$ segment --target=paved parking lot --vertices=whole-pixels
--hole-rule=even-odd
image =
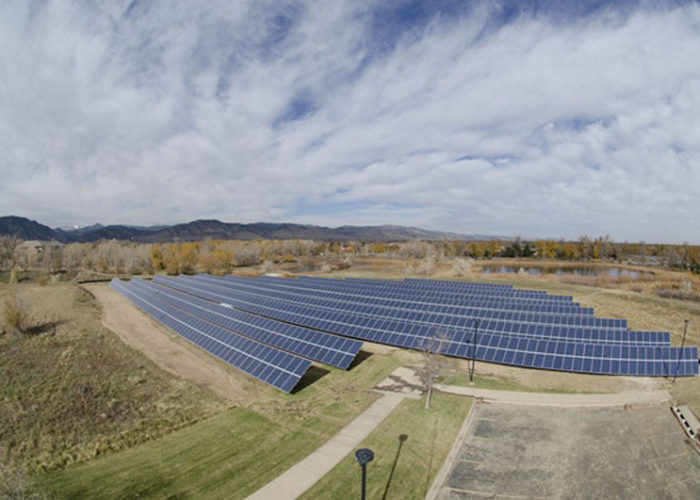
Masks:
[[[639,409],[609,408],[568,408],[494,404],[478,404],[474,409],[473,419],[456,460],[438,494],[438,499],[491,498],[525,498],[538,497],[561,498],[700,498],[700,457],[691,445],[686,442],[685,436],[668,406]]]

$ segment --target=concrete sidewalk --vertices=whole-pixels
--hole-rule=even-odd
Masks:
[[[385,392],[383,396],[328,441],[311,454],[247,498],[251,500],[272,500],[295,499],[312,486],[334,467],[346,456],[355,450],[371,431],[393,411],[404,398],[401,394]]]
[[[665,390],[629,391],[617,393],[583,394],[532,392],[522,392],[482,389],[469,387],[435,384],[434,389],[447,393],[471,397],[486,402],[514,404],[569,407],[567,406],[584,407],[622,406],[643,406],[670,403],[671,399],[670,393]],[[406,395],[410,393],[420,394],[422,390],[421,382],[413,370],[405,367],[401,367],[394,370],[388,379],[379,385],[387,390],[396,390]]]
[[[392,412],[404,398],[422,398],[423,388],[419,379],[412,368],[400,367],[376,387],[384,395],[338,433],[315,451],[269,483],[247,498],[251,500],[273,500],[294,499],[298,497],[317,482],[346,456],[359,446],[372,430]],[[666,390],[638,391],[631,391],[607,394],[567,394],[505,391],[436,384],[435,389],[442,392],[471,397],[484,402],[544,406],[575,407],[640,406],[656,405],[671,402],[671,396]],[[464,434],[469,426],[466,422],[460,434]]]

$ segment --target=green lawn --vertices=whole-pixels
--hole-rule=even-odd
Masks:
[[[388,375],[401,362],[394,357],[373,354],[349,371],[333,369],[319,379],[292,395],[270,391],[244,408],[234,408],[156,440],[83,464],[35,477],[39,486],[59,498],[121,498],[128,497],[151,498],[244,498],[302,459],[331,437],[375,400],[379,395],[370,389]]]
[[[401,499],[420,499],[424,498],[451,448],[472,403],[471,399],[465,397],[434,393],[430,410],[423,410],[423,400],[407,399],[383,422],[368,437],[360,446],[372,449],[376,458],[368,465],[367,488],[367,498],[374,499],[390,498]],[[352,452],[339,464],[300,498],[306,499],[337,499],[360,498],[361,470]],[[401,434],[407,437],[401,445]]]
[[[59,498],[122,498],[126,497],[189,498],[243,498],[265,484],[319,446],[322,441],[321,436],[309,430],[299,428],[287,429],[272,420],[246,409],[235,408],[157,440],[105,458],[45,476],[39,484]]]

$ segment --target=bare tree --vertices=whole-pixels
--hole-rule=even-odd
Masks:
[[[9,283],[12,284],[17,282],[18,262],[18,256],[17,249],[21,241],[16,235],[9,236],[0,236],[0,268],[6,268],[11,270]]]
[[[424,365],[416,372],[419,378],[426,391],[425,409],[429,409],[433,388],[441,374],[448,364],[447,359],[443,354],[447,347],[449,340],[446,332],[441,330],[436,332],[433,336],[425,339],[420,348],[422,354],[424,359]]]
[[[400,245],[400,255],[406,257],[411,257],[421,259],[425,256],[426,252],[425,245],[420,241],[416,240],[412,240],[407,242]]]

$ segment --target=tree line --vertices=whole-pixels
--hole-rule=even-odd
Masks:
[[[111,240],[92,243],[24,242],[14,237],[2,236],[0,240],[0,269],[14,271],[40,269],[48,273],[89,271],[110,274],[150,274],[154,273],[181,274],[204,272],[215,274],[229,273],[235,268],[270,263],[290,263],[311,258],[340,259],[352,256],[431,260],[454,257],[470,258],[478,260],[496,258],[519,258],[549,261],[597,261],[602,260],[671,267],[700,273],[700,246],[685,244],[680,245],[612,242],[609,238],[581,236],[577,241],[553,240],[526,241],[518,238],[512,240],[468,241],[451,240],[443,241],[369,242],[325,242],[306,240],[262,240],[242,241],[214,240],[152,244]]]

